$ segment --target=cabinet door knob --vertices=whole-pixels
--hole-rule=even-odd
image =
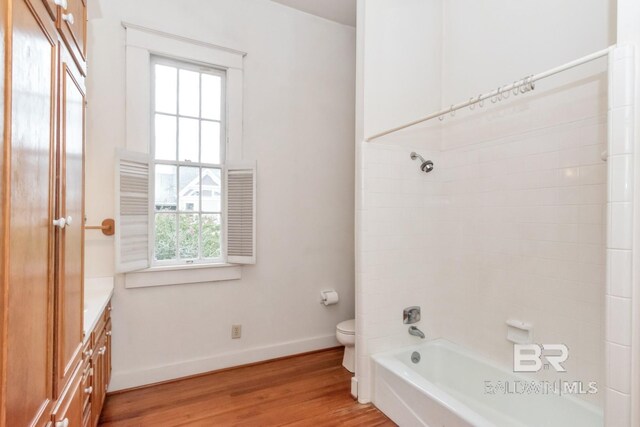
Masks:
[[[61,7],[66,10],[68,6],[67,0],[54,0],[54,4]]]
[[[104,355],[106,351],[106,346],[102,346],[98,351],[99,355]]]
[[[64,419],[55,423],[55,427],[68,427],[69,425],[69,419],[67,418]]]
[[[52,221],[54,226],[59,228],[60,229],[64,229],[66,225],[66,220],[64,217],[60,218]]]
[[[90,349],[86,351],[85,354],[86,357],[91,357],[93,355],[93,351],[94,350]]]
[[[93,388],[94,387],[90,386],[84,389],[84,390],[86,394],[91,394],[93,390]]]
[[[69,14],[62,14],[62,20],[67,22],[71,25],[73,25],[75,21],[74,22],[74,17],[72,13],[67,13]]]
[[[111,336],[112,335],[112,331],[108,331],[105,333],[107,336]]]
[[[72,216],[68,216],[66,219],[66,226],[71,226],[73,221],[73,220]]]

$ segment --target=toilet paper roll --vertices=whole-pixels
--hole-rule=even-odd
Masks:
[[[323,291],[322,293],[321,291],[322,297],[322,303],[326,306],[337,304],[339,301],[339,296],[337,292],[335,291]]]

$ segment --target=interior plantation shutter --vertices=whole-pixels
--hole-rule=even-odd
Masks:
[[[226,187],[226,208],[227,212],[226,223],[227,262],[239,264],[256,264],[256,170],[255,165],[247,166],[239,166],[227,165],[225,181]]]
[[[151,169],[149,156],[145,154],[127,151],[120,151],[117,156],[116,167],[116,231],[115,235],[116,247],[116,272],[123,273],[149,268],[149,214],[150,192],[150,173]]]

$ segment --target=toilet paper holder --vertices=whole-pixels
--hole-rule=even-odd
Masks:
[[[321,291],[321,297],[320,304],[322,304],[326,306],[331,305],[337,304],[339,302],[339,298],[338,293],[334,290],[325,290]]]

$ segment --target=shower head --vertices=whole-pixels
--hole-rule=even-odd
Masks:
[[[427,173],[431,172],[433,170],[434,166],[433,162],[429,160],[426,160],[420,155],[413,151],[410,155],[411,159],[414,160],[418,159],[421,163],[420,169],[424,172]]]

